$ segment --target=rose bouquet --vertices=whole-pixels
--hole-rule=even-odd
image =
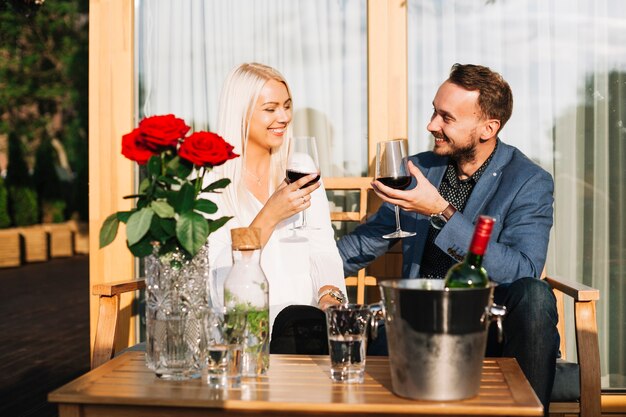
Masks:
[[[126,224],[127,245],[134,256],[141,257],[150,255],[157,246],[159,256],[181,250],[185,257],[192,258],[206,242],[209,234],[221,227],[232,217],[225,216],[212,220],[206,216],[216,213],[218,205],[207,199],[199,197],[201,193],[218,192],[230,183],[230,179],[224,178],[203,187],[203,179],[210,169],[238,156],[231,145],[215,133],[199,131],[185,137],[190,129],[183,120],[170,115],[147,117],[140,122],[139,126],[122,138],[122,155],[144,167],[145,178],[141,181],[137,194],[124,197],[137,199],[133,210],[116,212],[105,220],[100,231],[100,248],[108,245],[115,239],[120,221]]]

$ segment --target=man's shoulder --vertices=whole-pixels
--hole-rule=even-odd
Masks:
[[[494,155],[495,168],[519,177],[530,177],[537,176],[549,178],[553,178],[547,171],[536,162],[531,159],[520,150],[517,147],[500,142],[498,151],[502,150],[502,157],[498,158],[498,154]]]

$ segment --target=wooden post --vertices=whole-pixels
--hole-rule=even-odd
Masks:
[[[407,138],[408,132],[408,84],[407,61],[407,0],[368,0],[368,139],[370,176],[374,174],[372,167],[376,152],[376,143],[387,140],[398,138]]]
[[[90,285],[134,278],[135,262],[125,243],[125,228],[120,228],[117,239],[105,249],[99,249],[99,231],[104,219],[114,212],[131,209],[131,201],[122,197],[134,193],[134,164],[121,155],[121,136],[134,128],[134,78],[133,63],[134,41],[134,0],[91,0],[89,15],[89,160],[89,223]],[[135,342],[134,320],[130,320],[128,316],[120,318],[120,327],[130,337],[120,342],[120,348]],[[92,296],[90,302],[91,344],[93,350],[98,309],[98,297]],[[132,301],[132,295],[125,295],[121,301],[121,310],[131,311],[127,307]]]

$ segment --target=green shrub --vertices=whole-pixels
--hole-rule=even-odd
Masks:
[[[66,220],[65,211],[67,205],[65,201],[61,200],[44,200],[42,204],[42,223],[61,223]]]
[[[0,228],[8,228],[11,224],[11,219],[9,214],[8,203],[8,193],[2,177],[0,177]]]
[[[8,134],[8,160],[6,182],[8,188],[15,187],[27,187],[32,188],[33,184],[25,158],[24,153],[24,146],[18,134],[14,132]]]
[[[65,213],[66,205],[64,197],[64,190],[71,190],[71,187],[63,187],[58,172],[58,157],[56,149],[52,146],[52,141],[45,135],[36,152],[35,166],[33,178],[37,193],[39,206],[41,210],[40,217],[43,223],[57,223],[65,220]]]
[[[9,197],[13,213],[13,221],[16,226],[25,226],[39,223],[38,222],[38,213],[37,196],[35,191],[33,188],[22,186],[17,186],[15,187],[9,187]]]
[[[24,156],[23,144],[18,135],[14,133],[10,133],[8,147],[8,161],[6,181],[6,185],[8,190],[9,204],[9,211],[13,220],[14,225],[19,226],[29,225],[38,223],[39,219],[37,196]]]

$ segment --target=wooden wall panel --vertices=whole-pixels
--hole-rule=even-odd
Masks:
[[[368,138],[370,176],[374,175],[373,168],[373,163],[376,153],[376,143],[382,141],[398,138],[407,138],[408,132],[408,115],[407,34],[407,2],[403,0],[369,0],[368,5]]]
[[[408,138],[408,111],[407,2],[403,0],[368,0],[368,147],[369,175],[374,176],[374,159],[376,155],[376,146],[377,142],[398,138]],[[401,245],[396,245],[389,252],[378,259],[368,267],[367,274],[381,279],[402,278],[402,260]],[[368,213],[374,213],[382,202],[373,192],[368,199]],[[377,289],[367,292],[368,302],[374,302],[379,296]]]
[[[134,164],[121,155],[121,136],[134,128],[134,111],[133,96],[134,88],[133,65],[134,35],[133,16],[134,0],[90,0],[89,54],[89,220],[90,284],[131,279],[134,275],[134,260],[127,248],[123,236],[118,236],[115,242],[106,248],[99,249],[99,230],[103,220],[115,211],[128,210],[131,206],[131,200],[123,200],[123,196],[133,193]],[[130,322],[127,313],[120,324],[121,331],[129,336],[120,339],[120,345],[134,342],[134,323]],[[95,325],[98,312],[97,297],[90,295],[91,343],[93,347]],[[122,300],[121,308],[126,312],[132,310],[128,307],[131,299]],[[121,227],[120,234],[125,234],[125,230]]]

